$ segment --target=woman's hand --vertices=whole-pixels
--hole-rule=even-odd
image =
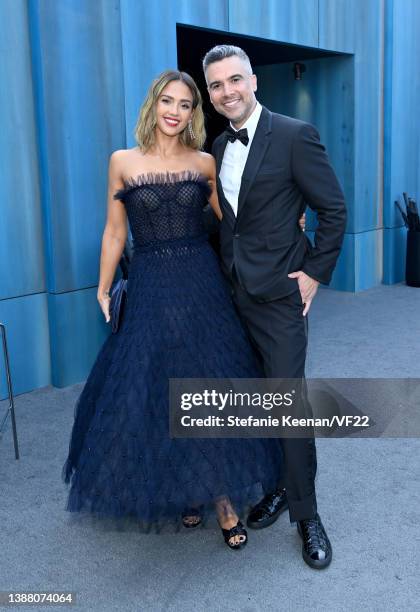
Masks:
[[[299,220],[299,225],[303,232],[304,230],[305,232],[305,224],[306,216],[304,212],[303,214]]]
[[[98,293],[97,298],[100,305],[102,311],[105,317],[106,323],[109,323],[110,319],[109,307],[110,303],[110,297],[109,292],[101,292],[103,293]]]

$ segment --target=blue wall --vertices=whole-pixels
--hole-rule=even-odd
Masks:
[[[108,331],[96,301],[100,245],[105,220],[108,158],[113,150],[133,145],[133,131],[139,107],[152,78],[163,69],[177,65],[176,23],[212,28],[232,32],[340,52],[345,55],[308,61],[303,81],[283,89],[275,85],[290,78],[290,64],[259,67],[259,98],[273,109],[310,120],[317,125],[344,188],[349,209],[349,220],[343,250],[331,286],[352,291],[402,279],[405,233],[392,203],[404,189],[418,197],[420,131],[414,121],[420,107],[418,58],[419,48],[420,3],[415,0],[160,0],[153,3],[135,0],[3,0],[0,4],[0,21],[8,24],[1,36],[0,81],[9,85],[0,89],[0,110],[4,119],[0,139],[1,172],[0,261],[0,320],[7,325],[14,389],[17,393],[50,384],[64,386],[84,379]],[[0,397],[6,397],[5,380],[0,381]],[[316,220],[309,218],[309,229],[313,229]]]
[[[420,70],[418,65],[420,58],[420,2],[416,0],[388,0],[386,8],[385,86],[384,93],[385,128],[384,164],[385,170],[384,193],[384,282],[390,284],[400,281],[405,277],[405,259],[406,231],[402,226],[402,221],[394,203],[398,199],[402,202],[401,194],[405,191],[418,200],[420,193],[420,124],[419,120],[420,108]]]

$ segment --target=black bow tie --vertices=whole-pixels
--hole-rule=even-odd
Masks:
[[[246,128],[241,129],[238,131],[234,130],[231,126],[226,127],[226,132],[228,135],[228,140],[233,143],[235,140],[239,140],[246,146],[248,145],[249,139],[248,133]]]

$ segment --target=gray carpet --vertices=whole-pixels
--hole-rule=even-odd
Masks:
[[[14,460],[10,422],[0,441],[0,590],[75,591],[78,603],[70,609],[88,611],[158,611],[162,610],[205,611],[315,610],[348,611],[363,608],[369,610],[420,610],[419,516],[420,498],[419,439],[319,439],[317,487],[319,510],[335,549],[332,565],[322,573],[309,569],[302,561],[300,539],[284,514],[272,528],[252,533],[246,550],[235,552],[228,550],[216,529],[157,535],[110,531],[89,520],[74,521],[64,510],[66,492],[59,475],[67,452],[74,403],[83,385],[79,384],[65,389],[45,388],[15,398],[21,459]],[[399,286],[376,288],[358,295],[320,290],[310,315],[310,346],[307,374],[314,377],[420,377],[420,290]],[[45,610],[45,606],[20,606],[22,610]],[[7,405],[2,402],[0,415]]]

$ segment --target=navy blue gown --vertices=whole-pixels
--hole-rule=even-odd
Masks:
[[[62,471],[63,481],[71,484],[66,509],[71,512],[84,512],[103,517],[134,517],[140,529],[159,528],[169,523],[178,524],[185,508],[199,507],[204,519],[214,510],[214,501],[228,495],[240,517],[263,494],[276,487],[281,474],[282,456],[278,439],[170,439],[169,434],[169,378],[249,378],[262,376],[252,348],[234,309],[229,288],[203,227],[203,209],[210,191],[207,180],[196,172],[175,173],[142,175],[125,183],[125,187],[113,196],[124,203],[133,239],[134,252],[129,271],[126,306],[121,327],[117,334],[111,334],[103,344],[76,404],[68,456]]]

